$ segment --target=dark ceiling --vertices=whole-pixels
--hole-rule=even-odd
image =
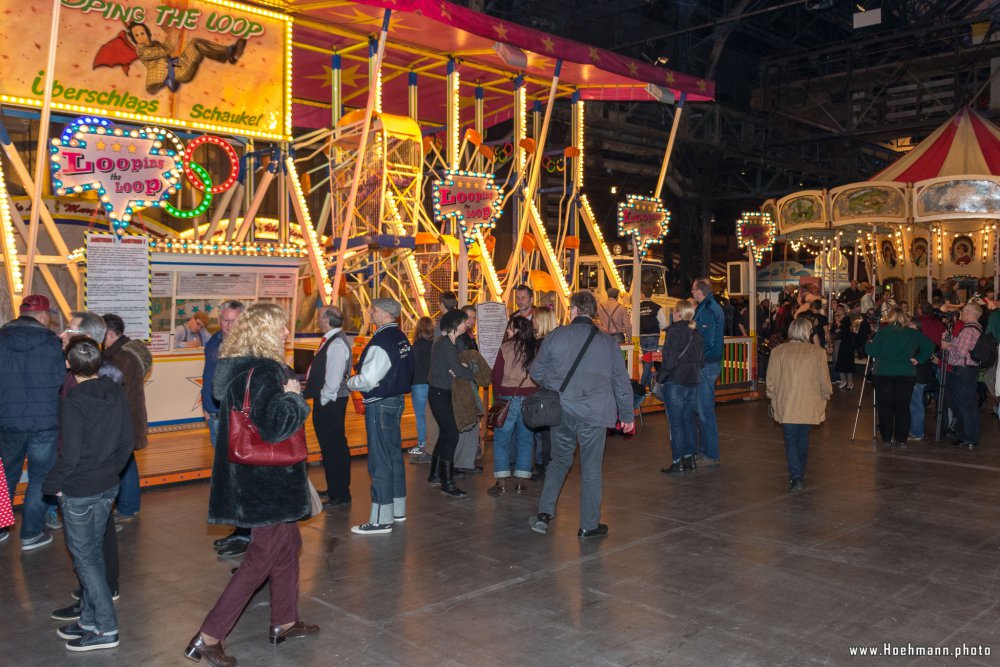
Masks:
[[[1000,118],[1000,88],[991,95],[991,72],[1000,70],[1000,1],[855,0],[693,0],[674,2],[650,0],[472,0],[462,3],[487,14],[650,61],[667,58],[670,68],[717,81],[717,103],[688,104],[683,114],[666,193],[674,224],[670,249],[681,257],[681,282],[704,268],[701,264],[732,247],[727,240],[739,211],[803,187],[830,187],[871,177],[967,104],[994,121]],[[646,192],[654,186],[674,108],[656,104],[603,102],[588,110],[588,192],[599,212],[613,210],[612,184],[621,192]],[[881,23],[855,29],[855,15],[868,22],[881,9]],[[1000,73],[992,85],[1000,87]]]

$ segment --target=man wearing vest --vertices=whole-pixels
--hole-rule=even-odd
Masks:
[[[641,353],[643,358],[643,370],[640,381],[644,388],[649,389],[653,378],[653,361],[647,361],[646,357],[659,349],[660,330],[667,326],[665,315],[660,305],[651,300],[652,289],[643,285],[642,290],[643,299],[639,305],[640,329],[639,327]]]
[[[322,343],[314,357],[307,376],[304,397],[313,400],[312,420],[321,451],[327,486],[325,508],[349,504],[351,500],[350,487],[350,455],[345,430],[345,422],[349,393],[346,381],[350,373],[351,351],[351,342],[342,329],[344,317],[342,311],[334,306],[324,306],[317,312],[317,321],[324,335]]]
[[[396,321],[402,311],[399,302],[390,298],[373,299],[370,317],[377,327],[376,331],[362,353],[356,368],[357,374],[348,378],[347,385],[351,391],[360,391],[364,398],[365,420],[368,442],[368,468],[371,478],[372,509],[369,522],[351,528],[353,533],[364,535],[390,533],[394,523],[406,520],[405,498],[406,494],[405,473],[402,451],[400,423],[404,407],[404,395],[410,392],[413,376],[414,359],[409,341],[400,329]]]
[[[597,315],[599,329],[604,332],[610,334],[615,341],[620,344],[627,342],[631,336],[632,328],[630,319],[627,309],[618,302],[620,291],[615,288],[608,288],[607,293],[607,299],[599,305]]]

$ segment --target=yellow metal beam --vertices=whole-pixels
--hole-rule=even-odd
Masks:
[[[64,318],[68,320],[72,309],[63,294],[60,287],[48,265],[40,262],[38,257],[36,257],[36,265],[55,300]]]
[[[69,256],[69,250],[43,199],[39,202],[32,202],[32,206],[38,206],[40,210],[41,220],[46,229],[57,252],[64,256]],[[3,149],[23,187],[26,192],[31,192],[34,188],[34,182],[13,144],[4,144]],[[68,263],[67,268],[75,284],[79,286],[81,282],[79,269],[74,265]]]

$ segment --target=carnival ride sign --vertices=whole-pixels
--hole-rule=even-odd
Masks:
[[[493,174],[458,170],[446,170],[442,179],[435,180],[433,184],[433,205],[435,222],[442,223],[454,219],[460,226],[466,245],[475,242],[477,233],[485,232],[494,228],[502,212],[502,189],[495,185]]]
[[[764,253],[772,248],[776,234],[776,228],[770,214],[765,212],[744,212],[737,222],[736,227],[738,246],[746,249],[752,254],[756,264],[760,264]]]
[[[292,19],[281,14],[227,1],[199,0],[62,0],[54,71],[47,77],[52,93],[52,107],[60,110],[277,140],[287,139],[291,132],[290,64]],[[45,90],[47,52],[52,18],[52,2],[30,2],[30,13],[22,0],[0,0],[0,41],[8,55],[0,58],[0,103],[41,106]]]
[[[207,210],[213,196],[232,187],[238,174],[238,160],[234,149],[222,139],[212,136],[197,137],[185,148],[179,139],[169,131],[160,127],[136,127],[118,126],[105,118],[83,117],[68,124],[59,138],[52,140],[50,162],[54,189],[57,195],[79,194],[95,190],[114,231],[120,233],[126,228],[137,210],[148,207],[160,207],[174,217],[189,218],[202,214]],[[218,147],[229,159],[229,174],[221,184],[214,185],[206,169],[193,160],[193,150],[204,144]],[[201,202],[192,210],[180,210],[166,200],[180,190],[182,174],[192,186],[203,192]]]
[[[660,243],[669,230],[670,214],[663,206],[659,199],[637,195],[628,195],[626,201],[618,204],[618,236],[632,236],[638,248],[641,257],[646,257],[652,244]]]

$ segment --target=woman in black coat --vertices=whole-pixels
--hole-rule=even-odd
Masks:
[[[660,470],[665,474],[682,473],[686,469],[692,470],[696,468],[695,453],[697,438],[697,391],[704,362],[704,342],[693,320],[696,308],[692,299],[681,300],[673,309],[671,325],[666,329],[665,340],[662,353],[663,361],[656,380],[662,383],[662,393],[668,419],[671,454],[671,466]]]
[[[445,313],[440,320],[441,336],[433,343],[430,368],[428,402],[439,428],[439,436],[432,458],[428,482],[439,485],[443,493],[454,498],[460,498],[468,495],[454,484],[454,458],[460,435],[456,422],[452,401],[452,383],[455,378],[474,380],[474,372],[459,362],[457,340],[467,330],[468,314],[458,309]]]
[[[836,322],[834,332],[838,344],[837,353],[834,364],[834,371],[841,377],[834,385],[850,390],[853,389],[856,362],[855,358],[856,352],[856,335],[853,330],[851,318],[843,305],[838,305],[837,312],[835,318]]]
[[[265,442],[281,442],[303,427],[310,408],[299,393],[299,384],[284,363],[284,343],[289,333],[286,314],[275,304],[260,303],[249,307],[223,342],[213,383],[215,398],[221,403],[220,426],[214,461],[209,506],[209,522],[252,528],[252,539],[241,564],[184,653],[191,660],[205,659],[215,667],[233,667],[237,660],[226,655],[222,644],[256,590],[266,581],[270,581],[271,622],[268,636],[271,644],[318,633],[319,627],[303,623],[298,614],[298,553],[302,545],[297,521],[308,515],[310,504],[305,462],[289,466],[255,466],[231,463],[228,457],[229,443],[228,432],[229,410],[241,409],[248,381],[250,385],[251,419]]]

